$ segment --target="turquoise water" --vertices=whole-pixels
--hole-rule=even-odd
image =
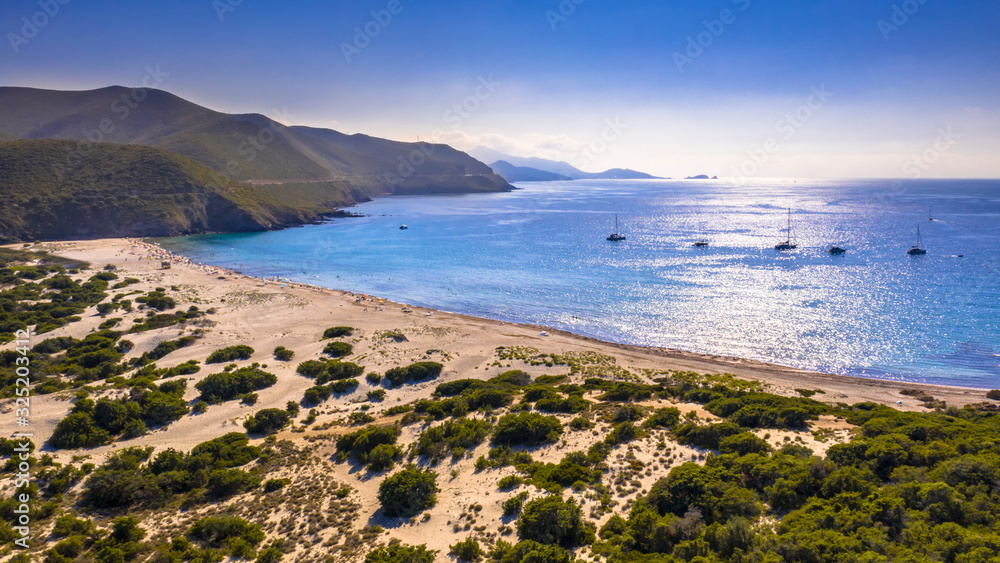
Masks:
[[[385,198],[355,207],[362,217],[275,232],[181,237],[158,242],[197,261],[233,268],[255,276],[272,276],[375,295],[407,303],[509,321],[536,323],[613,341],[743,357],[838,374],[994,388],[1000,384],[1000,181],[849,181],[759,180],[739,187],[724,181],[592,181],[523,184],[517,192],[501,194]],[[791,208],[796,251],[778,252],[772,246],[785,238],[786,208]],[[907,256],[919,226],[928,254],[922,258]],[[606,242],[617,212],[626,242]],[[824,252],[832,243],[849,249],[846,255],[834,256]],[[691,247],[692,241],[704,237],[712,243],[705,251]]]

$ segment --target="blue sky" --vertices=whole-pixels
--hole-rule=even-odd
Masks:
[[[405,140],[438,139],[467,150],[482,142],[504,152],[566,160],[591,171],[621,165],[671,177],[699,173],[758,176],[1000,177],[1000,61],[1000,4],[994,1],[894,0],[787,1],[739,0],[661,1],[602,0],[447,2],[440,0],[386,0],[267,2],[260,0],[193,0],[112,2],[99,0],[5,0],[0,7],[0,84],[65,89],[141,84],[148,67],[161,69],[161,88],[218,111],[263,113],[289,121]],[[43,22],[32,35],[21,18]]]

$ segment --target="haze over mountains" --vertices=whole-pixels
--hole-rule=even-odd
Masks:
[[[584,179],[659,179],[657,177],[630,169],[615,168],[597,173],[588,173],[565,162],[533,157],[521,157],[507,154],[485,146],[478,146],[469,153],[481,161],[489,163],[492,169],[509,181],[529,181],[527,180],[512,180],[499,170],[510,170],[510,166],[522,169],[514,172],[519,175],[537,174],[537,172],[545,172],[573,180]],[[498,169],[497,162],[503,162]],[[562,178],[551,178],[551,180],[558,180]]]

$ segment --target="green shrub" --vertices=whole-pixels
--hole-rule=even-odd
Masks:
[[[484,552],[478,541],[473,536],[450,546],[449,554],[455,557],[460,561],[477,562],[484,556]]]
[[[354,328],[350,327],[344,326],[339,326],[326,329],[323,334],[323,339],[337,338],[347,336],[353,335]]]
[[[429,470],[422,470],[413,465],[409,465],[401,471],[387,478],[380,484],[377,495],[384,515],[388,517],[411,517],[435,505],[438,489],[436,483],[437,474]]]
[[[368,463],[370,453],[378,446],[383,444],[394,445],[402,431],[396,426],[387,427],[368,426],[352,433],[343,435],[337,439],[336,448],[339,457],[343,459],[349,455],[362,464]]]
[[[523,506],[529,495],[527,491],[522,491],[522,492],[505,500],[502,504],[503,515],[508,517],[516,515],[522,510]]]
[[[268,493],[276,491],[292,483],[290,479],[270,479],[264,483],[264,491]]]
[[[276,432],[281,429],[289,423],[291,415],[285,410],[274,408],[260,410],[254,414],[252,418],[247,419],[243,424],[249,434],[270,434]]]
[[[986,395],[987,398],[992,400],[996,400],[1000,401],[1000,390],[998,390],[994,389],[987,392]]]
[[[162,311],[172,309],[177,305],[174,299],[166,295],[165,292],[158,289],[158,290],[150,292],[144,296],[136,297],[136,302],[146,304],[148,307]]]
[[[571,552],[559,546],[542,544],[531,540],[522,541],[513,546],[500,539],[490,554],[493,561],[500,561],[504,563],[575,563],[580,560],[575,558]]]
[[[259,525],[251,523],[241,518],[233,516],[214,516],[201,519],[195,522],[187,532],[188,537],[202,541],[213,547],[232,546],[235,541],[241,540],[252,546],[260,544],[266,536]]]
[[[211,374],[194,386],[201,394],[200,399],[210,404],[218,404],[228,400],[235,399],[244,394],[270,387],[277,383],[277,377],[273,374],[264,371],[256,367],[252,366],[237,369],[230,372],[223,372]]]
[[[748,432],[744,432],[723,438],[719,442],[719,451],[724,454],[731,453],[739,455],[745,455],[753,453],[760,454],[768,454],[773,450],[766,441]]]
[[[380,402],[384,401],[387,392],[383,389],[375,389],[367,392],[367,396],[368,400],[375,402]]]
[[[59,449],[73,449],[94,447],[112,442],[112,437],[108,432],[97,425],[89,414],[80,412],[70,414],[57,424],[49,443],[53,447]]]
[[[402,454],[402,450],[397,446],[393,444],[379,444],[372,449],[368,456],[368,469],[374,472],[381,472],[391,469]]]
[[[310,405],[318,405],[331,397],[332,392],[328,386],[314,386],[307,389],[304,393],[304,401]]]
[[[562,425],[556,417],[541,415],[537,413],[522,412],[517,414],[509,414],[500,418],[495,427],[492,440],[494,444],[503,445],[537,445],[554,442],[559,439],[563,431]]]
[[[498,486],[500,490],[509,490],[519,486],[524,482],[523,478],[518,475],[510,475],[500,479]]]
[[[417,454],[429,456],[435,461],[439,460],[447,453],[457,448],[471,449],[481,443],[489,434],[491,426],[488,422],[469,418],[465,418],[455,421],[448,421],[443,424],[425,430],[418,439],[417,446]]]
[[[727,422],[700,426],[693,423],[688,423],[677,428],[675,432],[679,443],[712,450],[718,450],[721,439],[744,432],[744,429],[736,424]]]
[[[223,498],[242,493],[252,489],[258,486],[260,482],[260,478],[238,469],[217,469],[210,473],[207,485],[208,491],[211,496],[218,498]]]
[[[376,549],[370,552],[365,556],[364,563],[434,563],[437,551],[427,550],[426,545],[414,546],[410,546],[402,544],[396,544]]]
[[[279,346],[274,349],[273,354],[276,359],[280,361],[289,361],[293,359],[295,352],[282,346]]]
[[[382,380],[382,375],[378,373],[372,372],[366,375],[365,377],[368,382],[373,385],[378,385]]]
[[[338,358],[351,355],[353,351],[353,347],[349,344],[345,342],[341,342],[333,342],[325,346],[323,350],[323,354],[327,354],[333,358]]]
[[[574,430],[581,430],[590,429],[595,427],[595,423],[585,417],[581,416],[575,418],[570,421],[569,426]]]
[[[405,367],[393,368],[385,372],[385,377],[395,388],[409,381],[421,381],[438,377],[443,369],[444,365],[434,362],[419,362]]]
[[[364,367],[350,362],[333,361],[328,363],[326,371],[316,376],[317,384],[322,385],[331,381],[335,381],[354,378],[358,377],[364,373]]]
[[[344,380],[338,380],[333,382],[328,386],[331,391],[338,394],[347,393],[352,391],[361,384],[355,379],[346,379]]]
[[[305,376],[314,378],[317,377],[321,374],[325,373],[329,365],[329,361],[323,360],[306,360],[298,365],[296,369],[297,373]]]
[[[679,424],[681,414],[679,409],[672,407],[667,407],[656,410],[643,424],[644,428],[664,428],[672,430]]]
[[[244,345],[238,345],[217,350],[211,353],[206,361],[207,364],[224,363],[239,360],[246,360],[251,358],[255,351],[252,347]]]
[[[531,501],[524,506],[517,520],[517,530],[522,539],[535,541],[544,544],[572,547],[592,542],[594,532],[585,526],[581,509],[573,499],[564,501],[560,495],[552,495]]]

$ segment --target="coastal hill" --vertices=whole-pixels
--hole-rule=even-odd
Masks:
[[[445,144],[405,143],[358,134],[348,135],[333,130],[286,125],[259,114],[227,114],[205,108],[163,90],[114,86],[88,91],[62,91],[0,86],[0,130],[20,139],[54,138],[145,145],[178,153],[241,181],[280,184],[349,179],[370,197],[400,192],[413,193],[500,191],[512,188],[484,164]]]
[[[503,161],[513,166],[518,167],[530,168],[574,179],[659,179],[658,177],[638,171],[628,169],[616,168],[597,173],[588,173],[565,162],[533,157],[520,157],[504,153],[485,146],[479,146],[469,153],[483,162],[492,162]]]
[[[0,222],[0,240],[87,238],[102,236],[147,236],[217,231],[230,232],[279,228],[314,221],[339,209],[380,196],[509,191],[514,188],[483,163],[447,145],[399,142],[360,134],[349,135],[326,129],[285,125],[259,114],[230,115],[208,109],[161,90],[114,87],[74,92],[0,86],[0,143],[5,155],[0,171],[0,183],[13,195],[50,203],[55,207],[17,215],[6,204]],[[151,197],[154,201],[123,207],[124,195]],[[85,201],[88,214],[73,214],[69,201]],[[202,194],[190,201],[176,196],[180,194]],[[60,140],[49,143],[27,142],[45,139]]]
[[[86,155],[69,175],[51,165],[78,150],[78,142],[66,140],[27,140],[0,143],[0,176],[3,180],[5,204],[0,207],[0,241],[53,240],[133,236],[166,236],[210,231],[235,232],[258,231],[314,221],[336,210],[316,203],[316,198],[301,197],[281,199],[263,187],[237,183],[186,157],[155,148],[107,143],[88,143]],[[326,194],[331,200],[348,201],[363,198],[362,194],[342,184],[339,192]]]
[[[508,162],[500,159],[489,166],[499,175],[509,182],[544,181],[573,181],[570,177],[530,167],[523,167],[515,166]]]

